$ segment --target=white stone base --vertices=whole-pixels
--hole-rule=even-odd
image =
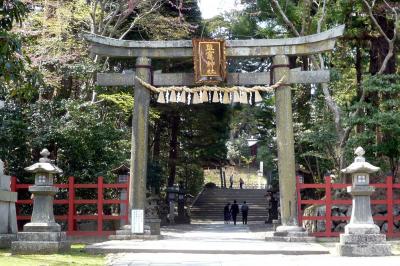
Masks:
[[[265,240],[268,241],[294,242],[315,242],[316,238],[312,236],[310,236],[308,232],[303,228],[298,226],[292,226],[282,225],[277,227],[275,232],[269,233],[266,234]]]
[[[12,241],[16,241],[17,239],[17,234],[0,234],[0,248],[10,248],[11,246]]]
[[[390,244],[386,243],[386,236],[383,234],[340,234],[340,243],[336,245],[336,251],[339,256],[350,256],[354,257],[361,256],[392,256]]]
[[[12,254],[50,254],[64,252],[68,251],[70,248],[70,243],[66,239],[66,232],[20,232],[17,236],[18,240],[12,242],[11,248]]]

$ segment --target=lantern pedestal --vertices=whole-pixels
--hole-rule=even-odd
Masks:
[[[374,193],[374,188],[369,186],[357,186],[355,187],[348,187],[347,190],[353,197],[353,206],[351,220],[349,224],[345,226],[345,233],[340,235],[340,242],[336,247],[338,255],[343,256],[391,256],[391,245],[386,243],[386,237],[384,234],[380,234],[380,228],[374,224],[371,213],[370,202],[370,195]]]
[[[67,241],[66,233],[61,231],[60,225],[55,222],[53,208],[53,202],[54,196],[59,189],[53,186],[53,174],[57,174],[62,173],[61,169],[52,164],[48,157],[50,153],[46,149],[41,152],[42,157],[39,162],[29,167],[25,168],[28,172],[35,173],[35,185],[29,187],[29,191],[32,193],[33,199],[33,210],[31,220],[31,222],[24,225],[24,231],[17,234],[17,241],[12,242],[11,248],[12,254],[48,254],[68,251],[70,249],[70,245]]]
[[[29,191],[33,194],[33,210],[31,218],[31,222],[24,225],[24,232],[61,232],[61,226],[55,222],[53,211],[53,199],[58,190],[56,187],[50,186],[34,186],[29,187]]]
[[[347,192],[351,194],[353,198],[352,203],[352,211],[350,223],[345,226],[345,233],[340,235],[340,243],[336,245],[338,255],[343,256],[391,256],[391,246],[386,241],[386,237],[384,234],[380,234],[380,230],[378,226],[374,224],[371,212],[370,196],[376,191],[373,187],[369,186],[369,174],[376,172],[380,169],[366,162],[363,156],[365,152],[361,147],[358,147],[355,152],[357,156],[352,164],[347,168],[342,170],[342,172],[352,174],[352,186],[347,188]]]
[[[53,198],[58,190],[56,187],[50,186],[37,186],[35,185],[28,188],[33,195],[33,209],[31,222],[24,225],[24,231],[17,234],[17,241],[12,242],[12,254],[44,254],[64,252],[70,250],[70,245],[67,241],[66,232],[61,232],[61,226],[55,222],[53,211]]]

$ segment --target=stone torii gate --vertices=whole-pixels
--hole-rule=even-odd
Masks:
[[[344,24],[335,28],[318,34],[294,38],[278,39],[232,40],[226,41],[226,58],[273,57],[272,73],[267,72],[255,73],[227,73],[226,86],[250,86],[270,84],[282,79],[284,85],[275,90],[276,106],[278,161],[282,225],[277,228],[278,235],[295,235],[303,229],[298,225],[297,212],[297,201],[295,179],[295,168],[291,89],[290,84],[301,83],[305,84],[328,83],[330,79],[330,70],[310,71],[303,71],[289,68],[289,56],[304,56],[316,54],[333,50],[337,38],[343,35]],[[85,34],[85,39],[91,43],[90,52],[101,56],[123,58],[136,58],[136,69],[134,73],[98,73],[97,78],[97,84],[101,86],[134,86],[135,103],[133,112],[131,162],[129,208],[134,209],[145,210],[148,131],[148,120],[150,93],[135,76],[148,83],[152,82],[153,86],[196,86],[193,73],[151,73],[151,59],[180,58],[193,58],[192,41],[188,40],[166,41],[137,41],[113,39],[92,34]]]

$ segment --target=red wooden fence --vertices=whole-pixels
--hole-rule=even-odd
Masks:
[[[104,183],[103,177],[98,177],[98,181],[97,184],[76,184],[74,177],[69,177],[69,182],[66,184],[55,184],[56,187],[68,190],[68,199],[62,200],[54,199],[54,204],[68,205],[68,211],[67,215],[63,215],[55,216],[55,219],[59,221],[67,221],[67,235],[71,236],[75,235],[84,236],[106,236],[114,233],[114,231],[109,231],[103,230],[103,222],[109,220],[123,220],[128,221],[128,199],[124,200],[118,199],[104,199],[104,189],[124,189],[128,190],[128,183],[114,184],[110,184]],[[126,213],[123,215],[104,215],[103,210],[103,204],[125,204],[126,208]],[[97,199],[75,199],[75,189],[97,189]],[[78,215],[76,212],[76,206],[81,204],[90,204],[97,205],[97,215]],[[77,221],[97,221],[97,231],[79,231],[76,225]],[[27,189],[33,184],[17,184],[17,178],[12,176],[11,185],[11,190],[15,192],[22,189]],[[17,214],[17,221],[28,221],[32,218],[30,215],[22,216]],[[17,203],[17,211],[18,209],[18,205],[27,204],[32,204],[32,200],[28,199],[24,200],[18,199]]]
[[[296,184],[298,200],[298,219],[300,224],[305,220],[325,220],[325,232],[316,232],[312,235],[319,237],[328,237],[339,236],[341,232],[332,232],[332,221],[342,221],[344,220],[349,221],[351,217],[347,216],[331,216],[332,205],[351,205],[353,200],[332,199],[332,190],[337,189],[342,189],[352,185],[350,184],[332,184],[330,176],[326,176],[324,184],[307,184],[301,183],[299,177],[296,178]],[[400,220],[400,216],[394,216],[393,211],[394,205],[400,204],[400,199],[394,199],[393,189],[400,189],[400,184],[393,184],[393,177],[388,176],[385,183],[373,184],[369,184],[374,187],[386,189],[386,199],[382,200],[371,200],[371,204],[387,205],[387,212],[385,216],[373,216],[374,221],[375,220],[387,221],[388,227],[386,234],[389,237],[400,237],[400,232],[395,232],[393,223]],[[307,200],[301,199],[301,190],[309,188],[316,189],[325,189],[325,198],[318,200]],[[325,216],[303,216],[302,205],[326,205],[326,211]]]

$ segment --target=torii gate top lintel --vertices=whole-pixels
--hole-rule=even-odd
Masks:
[[[279,54],[286,55],[306,55],[319,53],[332,50],[333,49],[337,38],[343,35],[345,26],[341,25],[321,33],[293,38],[277,39],[261,39],[239,40],[226,40],[226,57],[267,56],[271,56]],[[91,49],[92,52],[99,55],[114,57],[138,57],[161,58],[177,58],[192,57],[192,40],[158,41],[143,41],[121,40],[101,36],[89,33],[87,33],[83,36],[92,44]]]

